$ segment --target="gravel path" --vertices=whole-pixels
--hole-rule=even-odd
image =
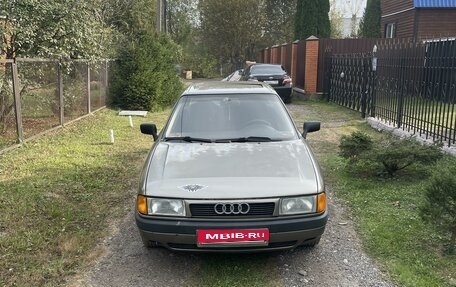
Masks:
[[[343,204],[337,200],[329,189],[328,193],[330,217],[326,230],[319,245],[312,249],[308,248],[301,248],[291,251],[271,254],[271,261],[276,263],[277,273],[281,278],[275,281],[284,286],[393,286],[372,260],[368,258],[362,250],[360,241],[355,231],[353,221],[348,216]],[[148,249],[143,247],[131,212],[123,221],[116,232],[104,241],[105,254],[92,268],[68,286],[100,287],[117,286],[127,287],[132,286],[187,286],[198,273],[205,271],[200,268],[205,257],[200,255],[172,253],[163,249]],[[305,105],[289,105],[292,114],[313,113]],[[323,126],[335,128],[340,125],[340,120],[333,123],[325,122]]]

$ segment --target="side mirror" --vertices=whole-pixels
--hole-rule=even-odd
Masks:
[[[320,122],[305,122],[303,126],[303,134],[302,134],[305,139],[307,134],[308,133],[318,131],[320,130]]]
[[[155,124],[149,123],[144,123],[140,125],[140,127],[141,133],[149,135],[152,135],[155,142],[157,140],[158,136],[157,132],[157,128]]]

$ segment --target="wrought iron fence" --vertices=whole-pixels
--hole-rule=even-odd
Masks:
[[[65,62],[56,60],[36,59],[17,59],[13,60],[0,60],[0,150],[45,132],[64,125],[73,120],[78,119],[106,105],[109,74],[111,69],[112,62],[106,60],[93,62],[81,61],[69,61]]]
[[[407,131],[451,146],[456,143],[456,114],[455,110],[456,94],[456,39],[439,39],[426,41],[410,41],[380,42],[371,53],[332,55],[331,60],[331,66],[329,70],[329,100],[361,112],[364,116],[368,115]]]

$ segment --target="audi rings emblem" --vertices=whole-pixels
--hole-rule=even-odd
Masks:
[[[241,214],[245,215],[246,214],[250,211],[250,207],[248,203],[219,203],[215,204],[214,209],[215,213],[219,215],[237,215]]]

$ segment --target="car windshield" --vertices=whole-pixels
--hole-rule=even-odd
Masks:
[[[283,68],[279,65],[256,65],[251,67],[251,74],[266,75],[282,75],[287,73],[282,69]]]
[[[208,139],[215,142],[236,141],[276,141],[289,140],[297,138],[297,132],[287,112],[277,96],[271,95],[254,94],[250,95],[211,95],[185,96],[180,99],[178,104],[175,109],[165,134],[165,139],[180,139],[186,141],[196,141],[203,142]]]

